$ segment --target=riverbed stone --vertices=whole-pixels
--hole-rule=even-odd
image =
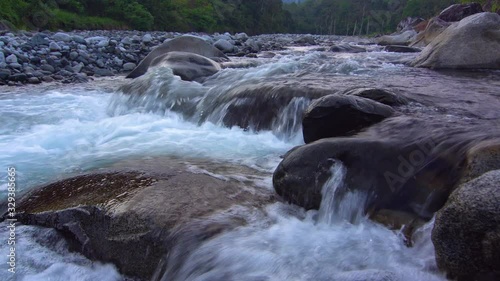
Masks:
[[[5,80],[7,80],[10,75],[12,74],[10,70],[8,69],[0,69],[0,79]]]
[[[234,46],[229,41],[222,39],[218,39],[214,44],[214,46],[220,50],[225,53],[230,53],[234,51]]]
[[[4,63],[5,61],[5,57],[3,52],[1,50],[0,53],[0,63]]]
[[[18,62],[18,59],[16,55],[14,54],[12,54],[10,55],[5,58],[5,62],[9,64],[16,63]]]
[[[49,46],[50,51],[53,52],[57,52],[61,50],[61,47],[55,42],[51,42]]]
[[[432,241],[435,248],[437,264],[442,270],[446,271],[449,277],[460,280],[496,280],[496,278],[490,279],[484,279],[480,277],[500,277],[500,170],[495,170],[487,173],[469,182],[463,184],[451,195],[446,204],[437,214],[432,235]]]
[[[52,39],[56,41],[68,42],[72,41],[72,40],[71,36],[67,34],[62,32],[58,32],[52,36]]]
[[[377,39],[377,43],[380,45],[404,45],[406,46],[416,37],[417,33],[413,30],[408,30],[401,33],[396,34],[392,35],[384,35]]]
[[[352,135],[369,126],[379,122],[393,115],[394,111],[391,107],[363,97],[344,95],[328,95],[314,101],[305,112],[302,122],[304,141],[308,143],[324,138]]]
[[[479,13],[465,18],[461,21],[450,26],[435,38],[419,55],[411,64],[417,67],[424,67],[436,69],[474,69],[478,68],[495,69],[500,69],[500,38],[498,35],[498,26],[500,26],[500,15],[495,13]]]
[[[21,199],[18,218],[22,223],[54,228],[66,235],[75,249],[93,260],[114,263],[122,273],[150,280],[161,258],[169,252],[176,244],[179,232],[198,236],[203,241],[246,223],[245,217],[232,212],[233,208],[259,209],[277,200],[269,190],[253,188],[234,180],[223,180],[204,174],[190,172],[188,166],[183,161],[162,158],[136,161],[124,161],[112,167],[66,179],[40,187]],[[235,169],[242,172],[250,169],[242,167]],[[234,165],[220,167],[234,169]],[[57,201],[52,194],[58,193]],[[200,227],[200,221],[204,226]]]
[[[123,70],[126,71],[131,71],[137,67],[138,66],[134,63],[129,62],[124,64],[123,65]]]
[[[454,22],[459,21],[465,18],[474,14],[481,13],[483,12],[482,6],[478,3],[468,3],[464,4],[456,4],[452,5],[445,9],[440,13],[438,17],[443,20],[447,22]]]

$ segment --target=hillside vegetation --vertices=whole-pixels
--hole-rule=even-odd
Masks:
[[[121,29],[210,32],[220,31],[239,32],[246,32],[250,34],[267,33],[306,33],[346,35],[378,33],[393,30],[399,21],[406,16],[430,17],[451,4],[466,1],[448,0],[306,0],[299,3],[284,3],[280,0],[0,0],[0,19],[8,21],[18,28],[34,30],[49,29]],[[493,10],[500,7],[499,0],[490,1],[482,0],[482,4],[489,2]]]

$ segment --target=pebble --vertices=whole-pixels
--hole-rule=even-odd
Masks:
[[[12,54],[10,55],[5,58],[5,62],[9,64],[16,63],[18,62],[17,56],[14,54]]]
[[[137,65],[134,63],[129,63],[131,62],[123,64],[123,70],[126,71],[131,71],[136,68]]]
[[[70,42],[72,40],[71,36],[65,33],[59,32],[55,34],[54,34],[52,38],[53,40],[57,41]]]

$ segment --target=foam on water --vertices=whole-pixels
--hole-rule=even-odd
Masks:
[[[338,161],[332,168],[332,176],[323,189],[324,196],[332,195],[327,200],[323,200],[319,211],[310,211],[302,215],[291,215],[290,207],[278,203],[267,208],[266,213],[273,223],[262,223],[262,227],[247,226],[222,235],[204,244],[189,254],[181,268],[167,269],[162,281],[240,280],[247,281],[314,280],[349,281],[372,280],[396,281],[447,280],[438,270],[434,260],[434,251],[430,236],[433,221],[426,225],[415,233],[415,244],[413,248],[407,248],[398,232],[392,231],[381,225],[373,223],[359,213],[366,197],[353,195],[348,192],[339,198],[338,193],[343,192],[345,169]],[[300,209],[294,214],[301,214]]]
[[[15,274],[7,271],[8,266],[7,263],[9,258],[7,255],[10,246],[5,243],[0,243],[0,264],[2,264],[2,270],[0,270],[0,280],[35,281],[92,281],[96,280],[107,281],[119,281],[124,279],[114,266],[109,264],[104,264],[97,262],[92,262],[79,254],[69,252],[67,243],[64,240],[55,230],[38,227],[28,226],[23,226],[18,224],[16,228],[16,270]],[[9,237],[7,223],[0,223],[0,237],[5,238]]]

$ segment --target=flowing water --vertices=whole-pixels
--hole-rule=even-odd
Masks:
[[[143,86],[135,89],[143,94],[127,95],[115,90],[127,82],[122,78],[104,79],[81,85],[42,85],[17,88],[1,88],[0,103],[0,200],[7,197],[6,168],[14,166],[18,172],[17,181],[18,191],[22,193],[42,184],[83,172],[98,169],[126,159],[168,156],[245,166],[265,175],[259,186],[272,189],[271,178],[281,156],[294,146],[302,144],[300,125],[302,112],[311,100],[307,98],[294,98],[280,110],[270,129],[257,132],[252,128],[225,127],[222,116],[228,109],[226,97],[234,87],[264,83],[278,83],[287,79],[301,80],[317,88],[340,90],[355,86],[377,86],[392,89],[406,95],[413,94],[422,100],[407,111],[413,114],[444,114],[440,110],[446,102],[450,106],[445,113],[465,119],[478,115],[485,120],[498,118],[498,98],[498,72],[477,72],[467,76],[408,68],[401,63],[415,55],[386,53],[377,51],[361,54],[338,54],[292,49],[278,53],[273,59],[255,59],[252,63],[259,66],[248,69],[226,69],[201,83],[180,81],[169,69],[161,68],[145,76]],[[323,189],[324,200],[319,211],[305,212],[297,208],[277,203],[265,209],[265,219],[217,237],[189,253],[190,258],[172,273],[168,270],[159,278],[163,280],[443,280],[444,276],[436,270],[430,238],[431,222],[417,232],[414,247],[407,249],[400,234],[370,221],[362,215],[361,208],[365,195],[349,193],[343,183],[345,168],[338,162],[332,168],[332,176]],[[18,226],[17,271],[15,277],[7,271],[7,243],[0,244],[0,280],[120,280],[124,279],[113,265],[91,262],[79,254],[69,252],[65,243],[55,231],[28,226]],[[450,99],[457,90],[468,93],[462,102]],[[5,222],[0,224],[0,240],[5,241],[8,234]],[[226,176],[221,172],[214,173],[218,176]],[[440,95],[434,93],[442,88]]]

